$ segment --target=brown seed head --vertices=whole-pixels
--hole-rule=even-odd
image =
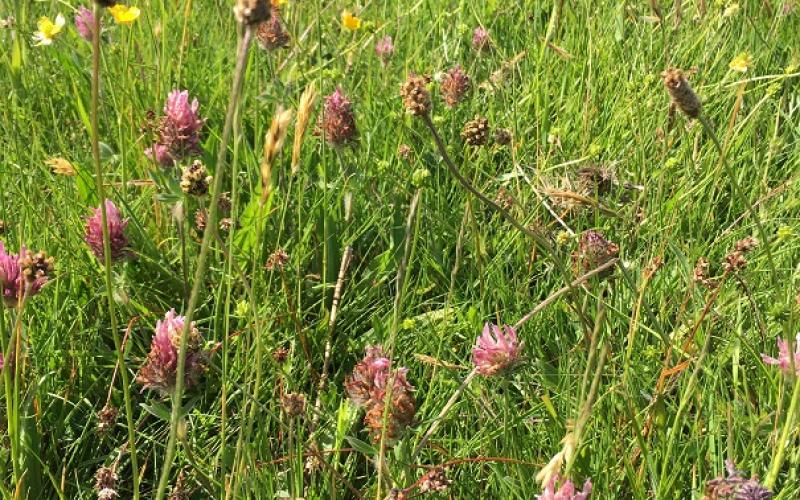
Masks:
[[[510,130],[506,128],[496,128],[494,132],[494,138],[495,142],[499,145],[504,146],[511,144],[513,136]]]
[[[427,86],[430,82],[430,76],[410,74],[401,86],[400,94],[407,112],[415,116],[422,116],[430,113],[432,105],[431,96]]]
[[[487,119],[483,117],[477,116],[472,120],[468,121],[465,125],[461,133],[461,136],[468,145],[474,147],[479,147],[485,145],[488,141],[490,133],[489,123]]]
[[[261,48],[265,50],[275,50],[288,47],[291,39],[289,33],[285,30],[282,22],[280,18],[279,8],[273,7],[269,19],[260,23],[256,32],[256,37]]]
[[[183,192],[192,196],[203,196],[208,193],[209,185],[213,178],[208,175],[205,165],[199,160],[195,160],[183,170],[180,185]]]
[[[234,9],[234,16],[240,23],[244,24],[253,25],[269,19],[271,15],[271,8],[270,3],[266,0],[237,0]]]
[[[286,393],[281,396],[281,401],[282,409],[287,416],[292,417],[302,416],[305,414],[306,402],[306,398],[304,394],[298,393]]]
[[[110,404],[106,404],[98,413],[98,424],[97,429],[99,433],[103,434],[109,431],[114,425],[116,421],[118,413],[118,409]]]
[[[673,103],[685,114],[691,118],[697,118],[701,110],[701,103],[698,97],[693,90],[680,69],[670,68],[662,73],[663,82],[670,96]]]
[[[19,259],[19,264],[23,275],[29,284],[41,279],[45,279],[49,278],[53,270],[53,258],[48,256],[44,251],[40,251],[35,254],[26,251]]]

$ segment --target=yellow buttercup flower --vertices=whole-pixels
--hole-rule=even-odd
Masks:
[[[117,4],[107,9],[112,16],[117,24],[130,25],[140,16],[141,12],[139,8],[134,6],[129,6],[121,4]]]
[[[41,17],[37,23],[38,31],[34,32],[33,37],[36,46],[47,45],[52,44],[56,35],[60,33],[65,24],[65,19],[63,15],[59,13],[56,17],[55,22],[51,21],[48,17]]]
[[[752,63],[750,55],[746,52],[742,52],[735,57],[729,64],[729,67],[731,70],[743,73],[747,72]]]
[[[361,19],[353,15],[351,11],[347,10],[344,10],[341,15],[341,19],[343,27],[351,31],[357,30],[361,27],[362,23]]]

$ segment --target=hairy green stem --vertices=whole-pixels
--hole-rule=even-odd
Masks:
[[[170,431],[155,499],[160,500],[164,498],[169,480],[169,476],[174,456],[178,426],[181,415],[187,347],[188,333],[191,327],[200,292],[204,282],[210,245],[217,229],[218,202],[221,192],[228,146],[247,61],[247,55],[251,40],[251,27],[246,26],[238,47],[236,62],[229,101],[214,173],[214,178],[208,211],[208,217],[197,261],[193,284],[185,316],[185,323],[181,334],[175,387],[172,397],[172,407],[170,419]]]
[[[94,164],[96,189],[100,204],[103,244],[103,259],[108,312],[110,316],[112,335],[117,353],[117,360],[120,371],[128,433],[128,446],[132,472],[133,496],[134,500],[139,498],[139,474],[135,441],[135,430],[131,397],[129,375],[125,363],[123,347],[119,336],[117,319],[113,295],[111,248],[106,206],[105,202],[106,198],[102,167],[99,146],[99,120],[98,116],[101,50],[100,21],[102,10],[98,3],[94,4],[94,21],[92,41],[92,67],[90,116],[91,124],[91,145]]]

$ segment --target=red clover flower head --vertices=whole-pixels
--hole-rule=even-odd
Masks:
[[[542,493],[536,496],[536,500],[587,500],[590,496],[592,489],[591,479],[587,479],[583,487],[582,491],[578,491],[572,481],[568,479],[561,484],[560,488],[556,489],[557,476],[553,476],[550,482]]]
[[[23,246],[20,251],[19,255],[7,252],[2,242],[0,242],[0,294],[6,307],[13,308],[18,306],[21,298],[29,297],[37,294],[48,281],[53,266],[52,259],[47,257],[43,252],[31,253]]]
[[[519,359],[523,345],[518,339],[514,328],[508,325],[503,325],[502,329],[497,325],[486,323],[481,334],[476,340],[476,344],[472,351],[474,364],[481,375],[492,376],[504,371],[514,365]]]
[[[117,261],[123,259],[128,253],[127,248],[128,244],[128,240],[124,232],[128,224],[128,219],[122,219],[120,211],[111,200],[105,199],[105,205],[110,241],[111,257],[112,261]],[[91,216],[87,217],[85,227],[85,240],[93,253],[98,259],[102,261],[104,257],[104,250],[102,228],[102,212],[100,207],[96,208],[91,208],[93,212]]]
[[[455,66],[446,72],[441,84],[441,90],[443,98],[447,107],[452,108],[462,102],[471,88],[471,82],[470,78],[463,70],[460,66]]]
[[[778,366],[787,375],[791,373],[791,359],[789,349],[788,341],[782,339],[778,339],[777,342],[779,353],[777,358],[771,357],[765,354],[761,354],[762,359],[766,364]],[[800,376],[800,333],[797,333],[795,341],[794,363],[796,375]]]
[[[166,395],[170,393],[174,387],[176,381],[180,339],[185,323],[185,318],[176,314],[175,309],[167,312],[163,321],[158,321],[155,330],[147,360],[137,376],[137,381],[147,389],[154,389]],[[207,354],[202,347],[202,337],[196,327],[192,325],[188,333],[186,362],[185,367],[185,387],[190,388],[195,386],[199,378],[206,369]]]
[[[157,129],[157,142],[145,151],[146,155],[165,167],[172,166],[174,162],[191,155],[196,155],[200,153],[200,131],[206,122],[198,114],[199,105],[198,99],[193,99],[190,103],[188,91],[173,90],[168,96],[164,109],[164,115],[160,120]]]
[[[758,500],[769,500],[773,496],[772,492],[760,483],[757,476],[747,478],[744,472],[736,469],[734,463],[730,460],[726,460],[725,464],[727,473],[727,477],[720,476],[711,480],[706,483],[705,496],[702,498],[715,499]]]
[[[92,41],[94,25],[95,19],[92,10],[82,6],[77,9],[74,19],[75,27],[81,37],[88,41]]]
[[[377,42],[375,46],[375,50],[376,54],[380,59],[382,64],[385,65],[387,64],[388,60],[393,54],[395,50],[395,46],[393,44],[393,40],[390,35],[386,35]]]
[[[481,51],[485,51],[489,49],[491,45],[491,41],[490,36],[488,31],[482,27],[479,26],[474,29],[472,39],[472,45],[475,50]]]
[[[336,91],[332,94],[325,97],[323,111],[319,119],[318,126],[318,131],[331,146],[338,147],[346,145],[355,141],[357,137],[357,130],[351,102],[344,94],[341,89],[337,87]]]

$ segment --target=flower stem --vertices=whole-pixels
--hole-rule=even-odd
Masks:
[[[797,412],[800,405],[800,380],[793,376],[794,382],[794,388],[785,423],[778,441],[775,448],[776,451],[774,455],[764,482],[765,487],[772,489],[777,479],[778,474],[783,463],[786,449],[789,445],[790,435],[795,428],[794,424]],[[788,352],[795,352],[791,350]]]
[[[178,426],[181,415],[188,333],[191,327],[201,288],[203,287],[210,245],[217,229],[218,202],[220,197],[229,141],[232,131],[235,112],[239,99],[247,61],[248,50],[251,42],[251,29],[248,24],[245,29],[239,44],[229,101],[214,173],[214,181],[208,209],[208,217],[197,261],[193,284],[185,316],[185,324],[181,334],[175,387],[172,397],[172,407],[170,419],[170,431],[155,499],[163,499],[168,485],[170,472],[174,458]]]
[[[731,183],[733,193],[752,215],[760,237],[764,243],[773,283],[777,290],[779,286],[777,270],[771,250],[771,245],[763,226],[759,216],[750,200],[745,196],[739,184],[735,174],[728,163],[724,148],[722,146],[711,124],[702,112],[698,118],[707,132],[716,148],[720,156],[720,160]]]
[[[102,10],[98,3],[94,3],[94,21],[92,41],[92,67],[90,116],[91,122],[91,143],[95,172],[95,181],[97,193],[100,203],[103,243],[103,259],[108,312],[110,316],[112,335],[117,353],[117,361],[120,371],[128,434],[128,446],[132,471],[133,495],[134,500],[139,499],[139,474],[135,441],[135,430],[131,397],[129,374],[125,364],[123,347],[119,336],[118,327],[113,295],[111,249],[106,206],[105,202],[106,198],[103,176],[103,170],[100,157],[98,116],[101,50],[100,21]]]

